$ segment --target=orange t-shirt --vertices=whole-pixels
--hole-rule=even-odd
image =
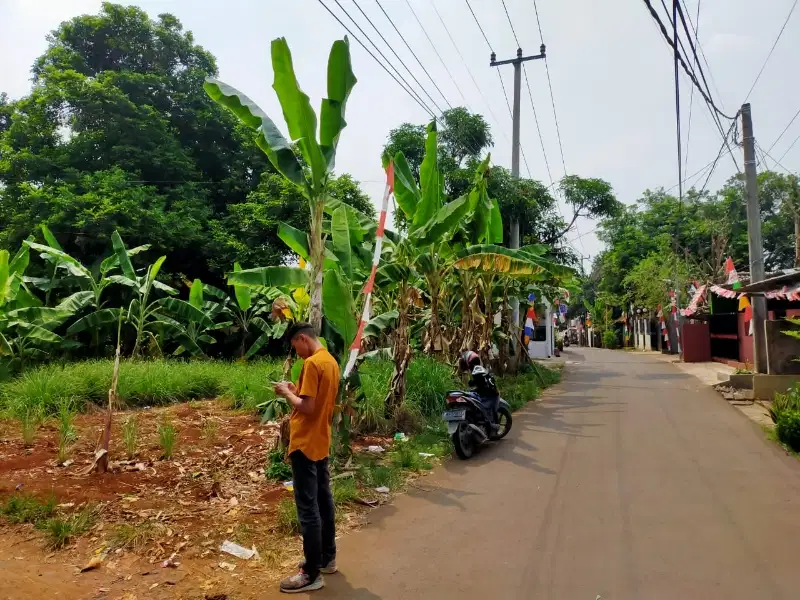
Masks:
[[[315,398],[314,410],[312,414],[303,414],[295,409],[290,418],[290,431],[289,454],[299,449],[309,460],[318,461],[328,457],[331,443],[331,424],[333,411],[338,393],[340,374],[339,365],[331,354],[324,348],[320,348],[309,358],[305,359],[297,387],[297,395]]]

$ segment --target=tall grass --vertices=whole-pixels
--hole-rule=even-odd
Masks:
[[[234,408],[254,409],[258,404],[274,398],[271,381],[281,377],[282,361],[259,361],[248,363],[235,363],[220,361],[201,361],[153,360],[149,361],[128,361],[121,365],[118,391],[121,402],[130,407],[151,406],[209,398],[222,397],[229,399]],[[111,382],[113,362],[109,360],[91,360],[63,365],[43,365],[0,385],[0,409],[21,420],[29,414],[28,422],[36,415],[57,415],[59,406],[66,400],[73,400],[75,410],[82,410],[88,404],[104,405]]]

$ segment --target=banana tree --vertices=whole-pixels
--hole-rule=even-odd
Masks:
[[[0,354],[10,362],[21,365],[28,359],[42,359],[47,357],[53,349],[65,349],[71,345],[53,330],[64,323],[74,312],[68,307],[59,307],[51,308],[43,307],[41,301],[27,289],[24,280],[24,273],[29,263],[29,247],[24,245],[10,261],[8,251],[0,249]]]
[[[274,301],[278,298],[282,298],[294,315],[297,309],[296,304],[291,296],[276,287],[267,287],[259,286],[253,287],[233,282],[233,295],[206,283],[202,290],[212,298],[203,304],[211,310],[207,313],[213,318],[225,319],[216,328],[224,330],[226,333],[237,334],[241,337],[239,352],[240,359],[248,359],[256,355],[270,339],[279,339],[285,333],[288,323],[282,319],[270,324],[268,320]],[[241,266],[235,262],[234,274],[242,272]],[[247,345],[254,335],[258,335],[250,346]]]
[[[255,132],[255,142],[266,154],[272,164],[285,178],[299,187],[309,203],[310,214],[309,241],[310,285],[311,293],[309,322],[320,333],[322,324],[323,266],[325,256],[323,232],[323,216],[330,174],[334,167],[336,151],[340,135],[346,124],[344,117],[347,100],[356,82],[351,66],[348,38],[335,41],[329,55],[327,71],[327,98],[322,100],[319,123],[319,141],[317,137],[317,116],[310,104],[309,97],[300,89],[294,70],[291,53],[285,38],[278,38],[271,42],[271,53],[274,76],[273,88],[281,105],[290,140],[286,139],[280,132],[274,121],[249,98],[229,85],[212,78],[206,80],[204,88],[211,98],[234,113],[244,124]],[[301,156],[296,155],[293,143]]]
[[[116,252],[101,262],[92,270],[83,265],[80,261],[63,251],[55,238],[46,226],[42,225],[42,232],[49,245],[40,244],[29,240],[24,241],[26,246],[38,252],[43,259],[53,266],[49,278],[25,278],[30,282],[44,290],[48,296],[55,289],[63,285],[74,284],[81,289],[62,300],[59,306],[77,314],[92,309],[90,313],[80,318],[67,333],[71,334],[86,330],[91,331],[95,346],[98,344],[98,336],[102,327],[116,322],[119,311],[115,309],[103,309],[105,303],[102,298],[104,290],[120,280],[109,274],[120,266],[119,257]],[[150,245],[144,245],[125,250],[128,258],[148,249]],[[58,277],[61,270],[67,273],[67,277]],[[121,241],[118,232],[114,232],[112,238],[117,237]]]

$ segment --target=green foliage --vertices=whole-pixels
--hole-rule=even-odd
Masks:
[[[129,459],[136,455],[138,444],[138,423],[135,416],[131,414],[124,422],[122,426],[123,440],[127,455]]]
[[[172,458],[177,441],[178,435],[175,427],[169,420],[165,420],[158,424],[157,432],[159,439],[159,444],[162,451],[162,458],[167,459]]]
[[[781,415],[787,412],[796,411],[800,411],[800,387],[795,386],[791,388],[785,393],[776,393],[774,398],[769,408],[769,413],[773,423],[777,423]]]
[[[0,510],[10,523],[31,523],[35,524],[50,518],[55,512],[57,504],[56,498],[52,496],[47,498],[43,501],[33,496],[24,494],[14,494],[7,499]]]
[[[75,409],[75,404],[72,398],[61,399],[58,408],[58,462],[63,463],[66,459],[70,446],[74,443],[77,438],[74,422],[76,414]]]
[[[351,477],[334,480],[331,487],[334,504],[338,506],[350,504],[358,498],[359,494],[356,484],[356,480],[352,477]]]
[[[82,535],[88,531],[94,524],[96,517],[96,511],[92,506],[87,506],[78,512],[66,517],[53,517],[37,523],[37,528],[43,531],[47,540],[47,544],[50,549],[57,550],[61,549],[68,545],[74,538]]]
[[[297,535],[301,533],[301,529],[296,507],[294,500],[289,498],[285,498],[278,503],[276,511],[276,527],[279,532],[289,535]]]
[[[36,434],[43,419],[42,411],[36,405],[30,406],[19,405],[15,406],[12,414],[15,414],[20,423],[23,442],[26,447],[33,446]]]
[[[779,440],[795,452],[800,452],[800,410],[793,409],[781,412],[778,416],[776,424],[776,433]]]
[[[557,383],[560,379],[559,372],[538,365],[535,372],[532,368],[517,375],[498,377],[497,382],[501,397],[508,402],[513,412],[518,410],[530,401],[534,400],[540,396],[542,388]]]
[[[616,331],[613,328],[605,330],[602,338],[603,348],[614,349],[618,347],[618,339]]]
[[[272,481],[282,481],[291,480],[292,476],[292,471],[291,466],[287,463],[284,450],[277,448],[269,452],[265,469],[266,478]]]

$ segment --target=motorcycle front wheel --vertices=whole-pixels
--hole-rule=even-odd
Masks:
[[[499,406],[497,413],[497,421],[498,427],[497,432],[490,437],[491,440],[499,440],[505,437],[511,429],[512,423],[512,415],[508,408],[504,406]]]
[[[467,423],[465,422],[459,424],[458,428],[452,435],[452,440],[455,451],[458,457],[463,460],[471,458],[475,452],[476,442],[474,434]]]

